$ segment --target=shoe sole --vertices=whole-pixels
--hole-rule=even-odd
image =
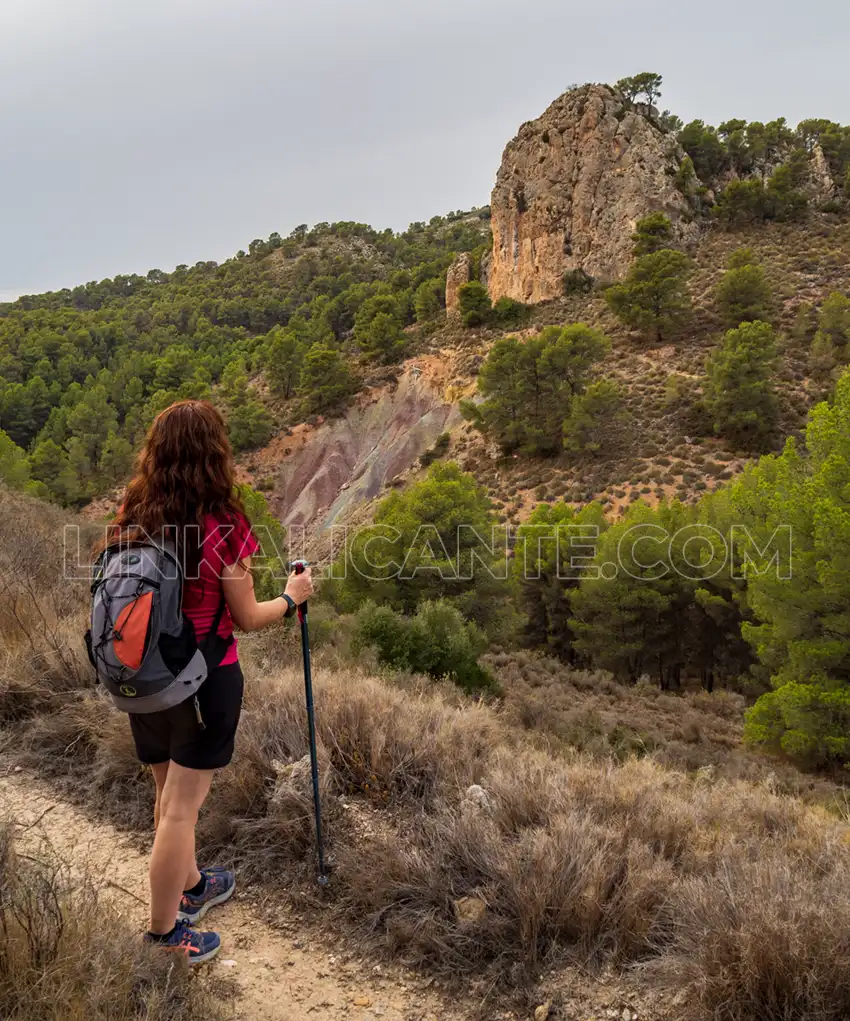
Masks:
[[[182,911],[178,911],[177,916],[177,920],[186,922],[193,925],[202,919],[211,908],[225,903],[234,895],[236,888],[235,880],[233,885],[225,892],[205,903],[194,913],[190,913]]]

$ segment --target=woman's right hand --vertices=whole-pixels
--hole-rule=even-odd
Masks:
[[[302,573],[297,574],[294,572],[290,574],[285,590],[285,594],[287,595],[299,606],[309,599],[314,593],[314,588],[311,573],[311,568],[307,567]]]

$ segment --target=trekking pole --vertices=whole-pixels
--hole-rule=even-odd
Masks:
[[[312,684],[311,664],[308,625],[308,604],[305,600],[298,608],[298,615],[301,631],[307,714],[308,722],[312,783],[314,804],[319,873],[318,882],[320,886],[326,886],[329,882],[325,863],[321,814],[315,719]],[[303,574],[309,565],[305,560],[292,561],[290,566],[296,575]]]

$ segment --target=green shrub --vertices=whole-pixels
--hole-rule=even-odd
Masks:
[[[594,282],[594,278],[588,274],[581,268],[577,268],[564,273],[562,280],[564,296],[569,296],[589,293],[593,288]]]
[[[459,309],[464,326],[471,327],[483,325],[488,319],[492,310],[491,300],[486,288],[479,281],[472,281],[461,286],[458,291]]]
[[[495,683],[491,676],[476,660],[486,650],[487,642],[482,632],[473,624],[465,620],[457,608],[444,600],[439,599],[422,603],[413,617],[405,617],[388,608],[367,601],[358,612],[353,644],[354,652],[369,647],[374,648],[381,663],[395,669],[424,673],[436,679],[449,678],[469,692],[493,687]]]
[[[449,433],[442,433],[437,439],[434,444],[430,449],[420,456],[420,465],[427,468],[434,462],[446,454],[450,444],[451,438]]]
[[[503,295],[495,302],[488,318],[493,325],[507,328],[518,327],[528,322],[532,311],[530,306]]]

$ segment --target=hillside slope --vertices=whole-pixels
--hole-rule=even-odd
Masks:
[[[812,374],[809,362],[816,310],[830,294],[850,287],[850,221],[832,214],[813,215],[803,222],[762,224],[732,231],[706,225],[690,247],[696,267],[688,286],[696,310],[686,329],[672,342],[658,346],[633,335],[613,317],[601,292],[562,298],[534,306],[530,322],[518,329],[464,328],[452,320],[415,340],[421,352],[401,364],[397,381],[373,386],[338,420],[302,430],[245,459],[253,478],[272,478],[274,507],[286,523],[325,526],[378,494],[396,476],[417,477],[419,457],[444,429],[452,434],[445,451],[486,486],[505,521],[521,524],[539,502],[565,500],[578,506],[595,498],[616,516],[638,498],[652,505],[673,497],[689,503],[739,474],[756,456],[705,433],[705,423],[694,419],[693,404],[701,389],[707,359],[724,331],[712,295],[732,251],[749,247],[765,270],[774,296],[774,314],[780,337],[780,356],[774,378],[782,411],[776,446],[803,427],[808,410],[828,392],[829,380]],[[478,369],[495,342],[506,335],[530,336],[545,326],[584,321],[603,330],[613,344],[598,372],[622,385],[625,415],[611,424],[605,447],[593,455],[563,454],[556,458],[501,457],[492,444],[459,418],[457,402],[475,391]],[[420,425],[408,435],[412,422]]]
[[[586,85],[562,95],[539,119],[525,123],[504,153],[491,206],[413,224],[401,235],[347,222],[298,227],[287,239],[273,233],[221,265],[206,262],[27,297],[0,308],[0,429],[5,430],[2,474],[8,483],[74,508],[122,484],[148,424],[161,408],[182,397],[210,397],[225,411],[246,478],[273,494],[274,507],[289,524],[329,523],[400,476],[415,472],[418,460],[447,427],[454,435],[446,448],[487,485],[506,521],[523,521],[536,501],[565,499],[578,505],[597,497],[616,515],[639,497],[651,503],[674,496],[689,502],[740,472],[750,453],[717,439],[700,409],[707,359],[725,332],[712,292],[734,250],[748,247],[769,281],[781,355],[773,374],[780,408],[772,446],[799,429],[810,406],[829,392],[833,380],[813,364],[812,347],[818,309],[833,291],[845,292],[850,281],[850,228],[840,185],[850,159],[849,130],[826,121],[805,121],[794,131],[783,122],[683,125],[637,100],[641,76],[615,86]],[[578,322],[600,327],[613,343],[596,376],[620,385],[623,406],[605,429],[605,444],[593,454],[501,458],[447,406],[474,391],[478,369],[498,338]],[[623,275],[631,265],[632,232],[640,215],[656,212],[672,216],[670,244],[685,248],[695,267],[688,286],[694,314],[661,348],[634,334],[613,316],[605,299],[609,273]],[[464,279],[487,283],[498,302],[486,324],[464,329],[456,305]],[[446,317],[446,275],[458,252],[460,276],[450,278],[451,315]],[[575,275],[569,287],[584,292],[565,298],[563,273]],[[425,381],[412,388],[408,377],[422,367]],[[439,376],[436,396],[426,393],[428,377]],[[509,295],[537,302],[526,310]]]

